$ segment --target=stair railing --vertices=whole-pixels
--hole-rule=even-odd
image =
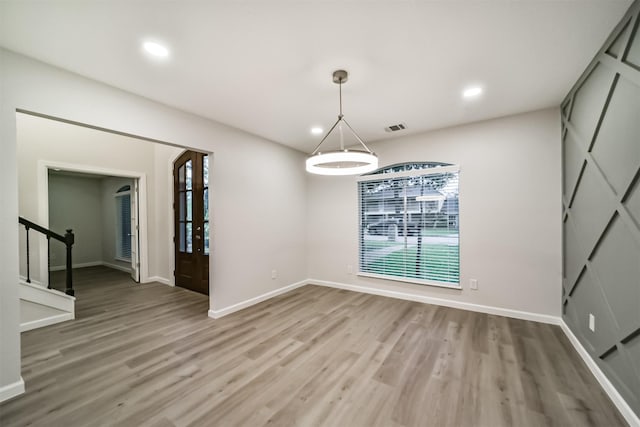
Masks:
[[[30,273],[30,254],[29,231],[33,230],[45,235],[47,240],[47,260],[48,282],[48,288],[52,289],[51,276],[50,256],[51,252],[50,248],[51,238],[59,241],[65,244],[66,248],[66,287],[65,292],[67,295],[74,296],[72,273],[72,248],[75,238],[72,229],[67,229],[65,235],[63,236],[30,221],[22,217],[19,217],[19,223],[25,227],[26,231],[26,252],[27,282],[31,284]]]

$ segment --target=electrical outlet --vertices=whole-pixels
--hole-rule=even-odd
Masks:
[[[589,329],[593,332],[595,332],[595,316],[591,313],[589,313]]]
[[[479,289],[478,288],[478,283],[477,279],[470,279],[470,289],[475,290]]]
[[[352,273],[353,275],[353,266],[351,265],[347,265],[347,273],[351,275]]]
[[[271,274],[271,278],[274,279],[278,278],[277,277],[277,270],[273,269],[275,270],[272,270]]]

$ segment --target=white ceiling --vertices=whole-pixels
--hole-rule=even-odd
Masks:
[[[337,117],[337,86],[330,81],[333,70],[344,67],[351,74],[343,89],[345,117],[367,142],[392,137],[383,127],[403,121],[409,129],[392,135],[397,136],[558,105],[629,6],[632,0],[534,0],[350,1],[311,0],[231,1],[63,1],[1,0],[0,5],[0,46],[146,97],[215,120],[309,153],[321,138],[310,134],[309,128],[317,124],[327,130]],[[172,52],[167,61],[152,60],[141,53],[140,41],[149,38],[164,42]],[[461,98],[461,91],[470,84],[484,85],[485,92],[479,99],[465,102]]]

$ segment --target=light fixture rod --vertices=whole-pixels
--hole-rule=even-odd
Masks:
[[[359,136],[356,132],[345,119],[342,119],[342,120],[349,128],[353,134],[357,139],[360,144],[364,147],[367,152],[372,153],[372,152],[367,146],[364,142]]]
[[[338,124],[342,119],[343,118],[339,118],[334,124],[331,128],[325,135],[320,142],[316,147],[312,153],[312,155],[316,154],[318,151],[318,150],[322,144],[331,133]]]
[[[341,89],[342,85],[342,77],[339,77],[339,116],[340,120],[343,116],[342,101],[342,93]]]
[[[339,112],[338,119],[314,149],[311,155],[315,155],[323,143],[341,121],[345,123],[357,140],[364,148],[367,152],[372,153],[372,152],[367,146],[362,139],[346,120],[344,119],[342,99],[342,85],[348,78],[347,72],[342,70],[338,70],[334,72],[333,81],[339,85]],[[344,150],[344,140],[342,131],[341,130],[340,146],[341,150]]]

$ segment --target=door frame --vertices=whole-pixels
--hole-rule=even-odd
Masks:
[[[209,299],[212,295],[213,281],[213,257],[215,245],[215,241],[213,238],[214,225],[213,198],[214,191],[211,180],[213,175],[212,173],[214,162],[214,153],[192,148],[184,147],[180,147],[184,149],[174,157],[170,157],[167,164],[169,171],[167,184],[171,194],[168,200],[167,210],[169,219],[168,224],[169,236],[175,237],[176,233],[174,215],[174,183],[173,170],[175,161],[186,151],[192,151],[204,154],[209,157],[209,198],[208,196],[209,211]],[[174,274],[176,254],[175,249],[175,244],[173,239],[169,239],[168,245],[170,257],[169,263],[170,271],[169,285],[176,287]]]
[[[56,169],[67,171],[136,179],[138,183],[138,211],[139,239],[140,284],[149,281],[148,257],[147,203],[147,178],[145,173],[107,168],[96,166],[44,160],[39,160],[37,168],[38,173],[37,181],[38,214],[37,223],[49,229],[49,196],[48,173],[49,169]],[[48,277],[47,268],[47,246],[45,239],[39,239],[40,282],[45,283]]]

